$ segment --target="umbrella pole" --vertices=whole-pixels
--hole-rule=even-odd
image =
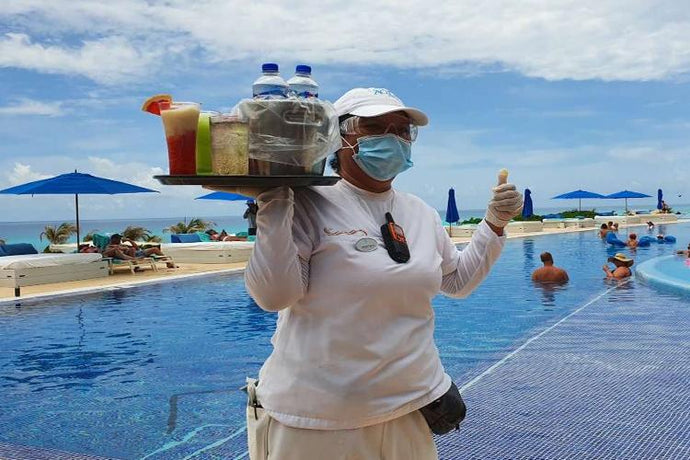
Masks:
[[[625,214],[627,215],[628,210],[627,197],[625,200]]]
[[[581,198],[579,198],[578,201],[579,202],[578,211],[581,211]]]
[[[75,194],[75,200],[76,220],[76,226],[77,246],[77,252],[79,252],[80,233],[79,216],[79,209],[78,194]]]

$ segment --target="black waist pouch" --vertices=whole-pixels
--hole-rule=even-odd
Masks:
[[[459,429],[459,424],[464,420],[466,413],[466,407],[457,387],[452,381],[451,387],[444,395],[419,410],[426,420],[426,421],[433,433],[438,434],[445,434],[454,429]]]

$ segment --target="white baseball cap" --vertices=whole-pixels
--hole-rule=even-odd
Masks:
[[[364,117],[372,117],[398,111],[405,112],[410,118],[415,125],[424,126],[428,124],[428,117],[421,111],[415,108],[406,107],[401,100],[390,91],[384,88],[355,88],[348,91],[335,102],[334,106],[339,117],[346,115],[352,115]]]

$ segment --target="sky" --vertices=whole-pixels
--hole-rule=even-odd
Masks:
[[[627,188],[654,195],[661,186],[669,203],[690,202],[690,97],[690,10],[684,1],[592,0],[378,1],[294,0],[290,2],[215,0],[180,1],[128,0],[4,0],[0,15],[0,188],[76,170],[158,189],[160,194],[82,197],[79,210],[83,219],[241,214],[244,205],[193,200],[205,191],[195,186],[162,186],[151,176],[167,173],[167,156],[161,120],[140,110],[141,103],[152,94],[171,93],[174,99],[201,102],[204,109],[226,111],[250,94],[262,62],[277,62],[288,79],[297,64],[310,64],[322,99],[334,101],[351,87],[386,87],[408,104],[422,110],[431,118],[413,146],[414,167],[397,178],[394,187],[417,195],[436,208],[445,208],[448,187],[454,187],[460,208],[483,209],[500,168],[507,167],[519,189],[530,188],[537,209],[573,205],[550,199],[554,195],[580,188],[608,194]],[[68,219],[74,214],[73,200],[63,196],[1,196],[3,221]],[[648,209],[656,200],[634,202],[634,206]],[[602,209],[612,204],[588,202]]]

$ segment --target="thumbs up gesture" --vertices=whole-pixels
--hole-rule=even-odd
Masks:
[[[501,169],[498,175],[498,185],[493,188],[493,197],[489,203],[485,217],[486,222],[500,228],[505,227],[512,218],[516,216],[521,212],[523,205],[523,201],[522,194],[516,190],[515,185],[508,183],[508,171],[505,169]]]

